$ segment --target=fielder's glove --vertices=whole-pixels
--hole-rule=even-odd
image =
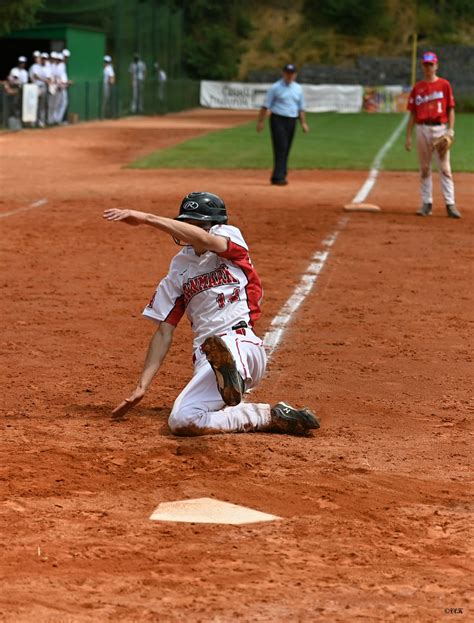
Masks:
[[[433,147],[438,153],[441,159],[443,158],[452,146],[454,142],[454,133],[452,130],[448,130],[444,135],[437,139],[433,143]]]

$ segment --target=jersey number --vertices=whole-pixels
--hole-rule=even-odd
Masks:
[[[227,302],[228,303],[233,303],[239,300],[240,300],[240,287],[239,289],[238,287],[233,290],[232,294],[228,297]],[[216,298],[217,304],[219,308],[219,309],[223,309],[225,307],[226,303],[225,295],[223,293],[219,293]]]
[[[442,109],[442,102],[438,100],[437,105],[438,109],[437,111],[438,113],[442,113],[443,112]]]

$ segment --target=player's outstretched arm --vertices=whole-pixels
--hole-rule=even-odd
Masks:
[[[112,415],[114,419],[120,419],[132,408],[141,401],[149,387],[154,377],[158,371],[172,343],[175,327],[168,323],[162,321],[150,341],[144,364],[142,373],[136,388],[132,394],[118,405],[113,411]]]
[[[144,224],[149,225],[167,233],[185,243],[218,253],[224,252],[227,248],[228,243],[227,239],[221,236],[217,236],[209,233],[203,229],[192,224],[139,211],[113,208],[105,211],[103,215],[105,219],[114,222],[122,221],[131,225],[139,225]]]

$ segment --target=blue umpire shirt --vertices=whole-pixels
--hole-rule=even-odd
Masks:
[[[264,107],[270,110],[275,114],[287,117],[296,118],[299,116],[299,112],[304,109],[304,97],[302,87],[294,81],[287,84],[283,78],[273,84],[267,92],[265,100]]]

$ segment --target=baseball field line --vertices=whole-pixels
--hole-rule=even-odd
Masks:
[[[336,228],[322,243],[323,250],[319,250],[314,253],[308,267],[291,295],[283,305],[278,313],[273,319],[268,330],[263,337],[263,341],[269,361],[282,339],[292,318],[313,288],[327,261],[330,251],[339,235],[346,226],[349,220],[349,216],[344,216],[339,220]],[[408,120],[408,115],[406,115],[378,152],[375,157],[371,166],[368,177],[355,196],[351,203],[360,203],[365,200],[374,186],[381,166],[386,155],[396,141],[403,130]]]
[[[409,115],[407,113],[389,138],[376,155],[373,162],[367,179],[352,201],[353,204],[361,203],[366,199],[375,184],[382,163],[385,156],[394,144],[408,122]]]
[[[0,214],[0,218],[4,218],[10,216],[36,208],[40,207],[48,203],[47,199],[43,198],[32,203],[25,207],[19,209],[4,213]]]

